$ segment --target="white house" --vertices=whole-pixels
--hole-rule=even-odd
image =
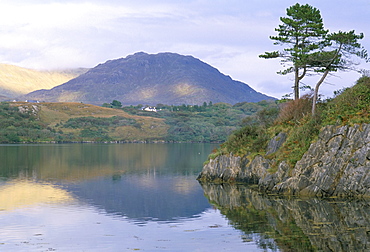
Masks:
[[[143,107],[142,110],[147,111],[153,112],[157,112],[156,108],[155,107],[151,107],[147,106],[148,107]]]

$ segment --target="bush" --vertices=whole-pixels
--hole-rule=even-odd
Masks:
[[[286,102],[286,103],[281,104],[281,108],[279,114],[277,118],[277,122],[280,123],[296,124],[299,120],[308,115],[311,113],[312,105],[312,95],[305,95],[299,99]]]
[[[349,124],[351,125],[355,123],[370,123],[370,77],[363,77],[358,80],[356,85],[351,88],[344,89],[336,93],[338,94],[336,97],[325,104],[322,105],[324,124]]]
[[[252,152],[261,152],[265,150],[269,137],[266,133],[265,129],[254,124],[255,125],[247,125],[240,129],[233,132],[225,143],[221,145],[222,151],[224,153],[232,153],[236,155],[242,156],[248,154]]]
[[[268,158],[276,160],[273,168],[270,172],[274,172],[281,161],[286,161],[292,168],[308,149],[311,143],[315,141],[321,128],[326,125],[333,124],[341,124],[370,123],[370,77],[363,77],[358,80],[356,85],[351,88],[344,89],[336,93],[337,97],[318,104],[316,117],[311,117],[312,99],[311,95],[305,95],[300,99],[284,103],[281,107],[275,123],[271,120],[276,117],[278,111],[270,110],[267,111],[261,110],[253,116],[245,118],[243,122],[244,127],[232,133],[226,142],[222,144],[218,151],[211,154],[210,157],[214,158],[218,155],[232,153],[236,155],[242,156],[249,153],[254,154],[265,151],[267,144],[271,137],[283,131],[287,133],[287,139],[281,148],[275,153],[269,155]],[[242,103],[236,105],[240,107],[246,106]]]
[[[287,140],[277,153],[275,153],[275,157],[277,160],[277,164],[284,160],[292,167],[294,166],[297,161],[301,159],[303,155],[308,149],[311,143],[315,140],[318,135],[321,126],[320,122],[317,118],[313,118],[309,115],[301,120],[300,124],[292,128],[289,133]]]

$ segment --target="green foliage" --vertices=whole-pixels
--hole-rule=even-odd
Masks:
[[[102,142],[106,141],[110,141],[113,139],[108,136],[108,132],[102,129],[96,128],[85,128],[80,131],[80,137],[82,137],[84,139],[88,139],[91,141]]]
[[[252,152],[257,152],[264,151],[269,137],[264,130],[256,125],[247,125],[242,128],[232,133],[229,138],[226,142],[222,144],[221,148],[223,151],[221,152],[232,153],[241,156],[248,154]]]
[[[113,100],[111,104],[112,108],[121,108],[122,107],[122,103],[120,101],[114,100]]]
[[[219,103],[213,104],[204,102],[202,106],[194,105],[187,105],[173,106],[161,104],[156,105],[157,112],[149,112],[140,110],[138,106],[123,107],[123,110],[129,113],[137,115],[156,117],[165,119],[165,123],[170,126],[165,141],[186,142],[222,142],[226,141],[232,131],[239,129],[245,125],[247,118],[256,113],[260,112],[260,123],[266,123],[270,117],[267,111],[270,108],[275,111],[279,109],[274,101],[261,101],[257,103],[247,103],[249,102],[238,103],[233,106],[225,103]]]
[[[280,110],[277,117],[273,111],[260,111],[253,116],[243,121],[246,125],[242,128],[232,133],[226,142],[222,144],[220,148],[212,153],[209,157],[213,159],[218,155],[231,153],[241,156],[248,154],[252,156],[258,153],[263,154],[266,150],[266,145],[271,138],[280,132],[285,132],[288,136],[286,141],[283,145],[277,152],[270,155],[267,157],[276,160],[276,165],[285,160],[292,168],[308,149],[311,143],[316,140],[319,132],[321,128],[327,125],[349,125],[365,123],[370,123],[370,77],[364,77],[360,78],[355,86],[335,92],[337,96],[334,98],[320,103],[318,107],[318,113],[313,118],[310,112],[311,97],[307,96],[297,100],[287,102],[280,105]],[[264,120],[265,115],[269,120]],[[273,123],[273,118],[277,118],[274,122]]]
[[[322,84],[330,72],[335,72],[339,70],[347,70],[352,68],[352,66],[356,64],[352,60],[353,56],[356,56],[366,60],[368,60],[367,52],[361,45],[358,41],[359,40],[364,38],[364,36],[361,32],[358,36],[354,30],[347,32],[338,31],[340,32],[330,34],[326,36],[326,47],[323,47],[320,51],[316,52],[310,57],[309,62],[314,71],[319,73],[323,73],[314,90],[313,102],[312,111],[312,115],[316,115],[316,104],[318,97],[318,93],[320,85]]]
[[[308,149],[311,143],[316,139],[318,134],[321,127],[320,122],[308,115],[300,120],[300,123],[294,126],[289,128],[289,134],[287,139],[285,143],[278,151],[278,152],[273,155],[276,159],[278,165],[281,161],[286,161],[292,168],[296,163],[297,161],[301,159],[303,155]]]
[[[370,77],[362,77],[354,87],[335,92],[336,97],[320,104],[318,113],[315,117],[311,117],[308,111],[307,101],[300,99],[300,105],[295,101],[291,102],[292,106],[287,106],[290,108],[294,107],[296,115],[300,114],[305,116],[292,120],[291,118],[283,117],[282,114],[293,114],[290,110],[286,111],[287,107],[281,110],[279,117],[279,123],[285,127],[285,129],[289,134],[286,142],[280,150],[274,156],[278,163],[285,160],[292,168],[297,161],[301,159],[303,155],[308,149],[311,143],[316,140],[320,129],[326,125],[333,125],[337,124],[342,125],[352,125],[356,123],[370,123],[370,118],[369,114],[370,108]]]
[[[113,100],[112,102],[108,104],[109,103],[105,103],[101,106],[105,107],[110,108],[120,108],[122,107],[122,103],[121,102],[117,100]]]
[[[337,96],[333,99],[324,104],[321,104],[322,116],[324,124],[341,124],[339,125],[347,124],[352,125],[356,123],[370,123],[370,77],[366,77],[364,76],[357,81],[357,84],[350,88],[349,88],[334,92]]]
[[[20,113],[17,107],[12,107],[7,103],[0,103],[0,143],[15,143],[24,142],[47,141],[52,141],[58,134],[53,131],[52,129],[48,128],[40,122],[32,115],[28,113]]]
[[[135,119],[132,119],[123,117],[115,116],[108,118],[94,117],[91,116],[87,117],[83,117],[71,118],[66,122],[63,125],[64,128],[83,129],[94,127],[101,128],[113,127],[122,126],[130,126],[139,127],[140,129],[140,124],[137,123]]]
[[[271,107],[278,108],[274,101],[265,101],[257,103],[240,103],[233,106],[229,104],[223,103],[212,104],[204,102],[201,106],[197,105],[193,106],[189,105],[173,106],[165,105],[161,104],[157,106],[158,112],[150,112],[141,110],[142,105],[125,107],[122,109],[132,114],[153,117],[162,118],[168,126],[168,128],[163,125],[161,129],[155,129],[159,126],[155,123],[143,127],[143,122],[139,122],[135,119],[120,116],[104,117],[83,116],[70,118],[66,121],[60,121],[51,124],[43,123],[39,118],[28,112],[19,112],[16,106],[12,107],[7,103],[0,103],[0,143],[29,142],[41,142],[100,141],[123,140],[129,136],[131,140],[142,140],[148,129],[154,131],[153,139],[158,139],[167,141],[184,142],[224,142],[233,131],[239,129],[245,125],[244,119],[258,112]],[[263,120],[267,120],[266,116]]]
[[[252,153],[256,153],[264,151],[270,138],[270,136],[267,131],[268,127],[272,125],[277,116],[279,112],[276,107],[269,107],[259,111],[254,115],[243,120],[244,126],[240,129],[235,131],[231,134],[226,142],[221,145],[219,153],[232,153],[241,156]]]
[[[324,38],[328,31],[324,29],[323,23],[320,12],[318,9],[307,4],[303,5],[298,3],[286,9],[287,17],[281,17],[279,21],[283,22],[274,30],[279,34],[276,36],[270,36],[270,39],[273,40],[275,45],[281,45],[286,47],[282,51],[266,52],[259,57],[269,59],[278,58],[282,58],[281,61],[286,68],[278,73],[284,75],[295,72],[294,91],[295,99],[299,99],[299,90],[300,80],[304,78],[309,67],[310,54],[314,53],[318,49],[325,44]]]
[[[94,141],[99,142],[110,141],[114,140],[109,135],[109,130],[115,127],[132,126],[140,129],[141,125],[134,119],[127,118],[123,117],[115,116],[108,118],[95,117],[89,116],[90,117],[85,117],[71,118],[61,126],[64,128],[80,129],[80,132],[78,136],[87,141]]]

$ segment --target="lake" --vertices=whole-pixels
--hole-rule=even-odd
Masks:
[[[370,202],[358,200],[325,200],[313,198],[305,199],[265,196],[244,185],[227,185],[199,184],[196,179],[209,153],[218,145],[206,144],[47,144],[43,145],[0,145],[0,251],[370,251]]]

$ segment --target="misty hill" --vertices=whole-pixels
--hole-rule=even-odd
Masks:
[[[81,72],[69,70],[61,72],[55,71],[40,71],[28,69],[12,65],[4,64],[0,64],[0,100],[5,100],[29,93],[30,92],[41,89],[49,89],[62,84],[78,76]]]
[[[30,93],[25,98],[50,102],[80,102],[99,105],[116,100],[121,101],[123,105],[133,105],[142,104],[155,105],[159,103],[172,105],[191,104],[201,104],[205,102],[223,102],[233,104],[240,102],[256,102],[273,98],[257,92],[246,84],[232,79],[221,73],[215,68],[191,56],[184,56],[172,53],[147,54],[142,52],[119,59],[111,60],[99,65],[80,76],[50,90],[41,90]]]

